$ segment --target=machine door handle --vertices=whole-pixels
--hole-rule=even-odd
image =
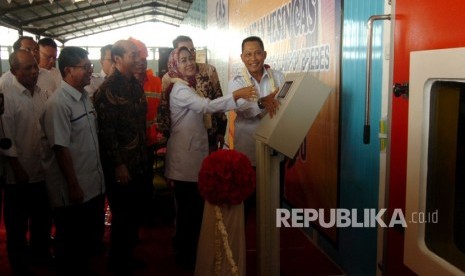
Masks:
[[[372,25],[375,20],[390,20],[392,15],[388,14],[386,15],[374,15],[370,17],[367,23],[367,29],[368,27],[367,36],[367,41],[366,64],[366,76],[365,99],[365,118],[364,123],[363,144],[370,144],[370,108],[371,86],[371,78],[372,56],[372,36],[373,30]]]
[[[393,92],[395,97],[399,97],[403,95],[408,96],[409,88],[409,84],[407,83],[395,83],[393,86]]]

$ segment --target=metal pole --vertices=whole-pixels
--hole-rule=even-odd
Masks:
[[[263,276],[276,276],[280,275],[280,245],[279,228],[276,227],[276,209],[280,206],[279,185],[279,158],[271,155],[272,150],[267,145],[260,141],[256,141],[257,168],[257,265],[258,275]]]

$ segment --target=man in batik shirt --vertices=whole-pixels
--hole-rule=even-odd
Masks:
[[[133,43],[127,40],[119,40],[112,48],[112,56],[115,63],[115,72],[107,78],[94,95],[95,106],[98,115],[99,137],[102,161],[107,187],[107,193],[112,213],[111,236],[111,244],[109,256],[109,263],[110,269],[118,272],[144,268],[142,261],[135,259],[133,254],[138,238],[138,232],[141,221],[141,211],[144,194],[144,175],[147,169],[146,136],[146,116],[147,102],[142,87],[134,76],[134,72],[138,56],[137,48]]]

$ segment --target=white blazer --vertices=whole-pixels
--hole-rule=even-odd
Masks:
[[[173,180],[193,182],[197,182],[199,173],[203,160],[209,153],[207,130],[204,125],[203,118],[203,113],[209,113],[222,112],[234,109],[247,101],[241,99],[236,103],[231,94],[212,100],[197,95],[194,89],[180,82],[176,82],[173,87],[170,96],[171,126],[170,136],[168,140],[166,157],[165,162],[165,177]]]

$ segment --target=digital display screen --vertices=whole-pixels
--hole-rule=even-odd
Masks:
[[[286,81],[283,85],[281,89],[278,94],[277,98],[279,99],[283,99],[287,94],[289,90],[293,83],[293,81]]]

